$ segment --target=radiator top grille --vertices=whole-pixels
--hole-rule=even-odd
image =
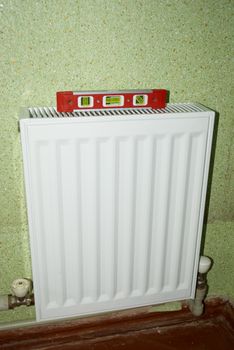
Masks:
[[[55,107],[32,107],[28,108],[29,118],[54,118],[77,117],[85,117],[112,116],[135,115],[155,114],[172,113],[180,113],[195,112],[208,111],[209,109],[199,104],[185,103],[177,103],[173,104],[167,104],[167,107],[162,109],[150,109],[152,108],[144,109],[125,109],[91,110],[86,110],[68,113],[58,113]]]

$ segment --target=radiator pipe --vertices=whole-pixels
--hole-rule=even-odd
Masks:
[[[6,295],[0,295],[0,311],[12,309],[23,305],[28,306],[34,305],[34,295],[32,292],[32,282],[30,279],[22,278],[21,279],[17,279],[13,281],[11,286],[12,294]]]
[[[198,273],[197,283],[196,288],[195,299],[189,301],[189,307],[192,314],[196,316],[200,316],[203,314],[204,308],[204,300],[206,296],[208,287],[207,282],[207,274],[210,269],[211,265],[211,260],[209,257],[205,256],[201,256],[200,259]]]
[[[0,295],[0,311],[8,310],[9,308],[9,302],[8,295]]]

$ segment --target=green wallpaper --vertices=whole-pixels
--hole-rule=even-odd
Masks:
[[[26,106],[46,106],[55,104],[55,94],[56,90],[103,89],[118,89],[160,87],[170,90],[170,102],[197,101],[219,111],[219,124],[209,212],[209,222],[204,251],[215,259],[213,270],[210,274],[210,293],[234,295],[234,286],[230,276],[234,274],[232,253],[234,248],[233,225],[234,214],[233,201],[234,194],[233,173],[234,159],[232,151],[234,121],[233,114],[233,97],[234,65],[233,60],[234,0],[226,0],[99,0],[2,0],[0,6],[1,69],[0,148],[0,293],[8,293],[12,279],[23,276],[30,276],[31,272],[20,145],[17,123],[19,108]],[[1,321],[28,318],[33,312],[20,311],[0,312]]]

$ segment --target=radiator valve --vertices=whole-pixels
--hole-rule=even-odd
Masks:
[[[211,260],[209,257],[205,256],[201,256],[200,259],[198,273],[197,283],[196,290],[195,299],[189,301],[189,307],[194,316],[201,316],[204,310],[204,299],[205,299],[208,287],[207,282],[207,274],[211,267]]]
[[[29,279],[25,278],[21,278],[13,281],[11,287],[12,295],[8,295],[8,299],[9,309],[12,309],[18,306],[25,305],[27,306],[34,305],[34,296],[32,293],[32,281]]]
[[[11,290],[13,294],[14,295],[19,298],[23,298],[24,297],[29,293],[30,293],[32,289],[31,284],[32,286],[31,280],[25,278],[21,278],[13,281],[11,286]]]

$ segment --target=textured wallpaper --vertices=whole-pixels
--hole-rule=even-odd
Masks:
[[[234,120],[233,61],[234,35],[234,0],[147,0],[143,1],[131,0],[2,0],[0,5],[1,71],[0,140],[0,293],[8,293],[12,279],[23,276],[30,276],[31,271],[20,143],[17,120],[19,109],[26,106],[44,106],[55,105],[55,91],[60,90],[150,88],[165,88],[170,90],[170,102],[199,102],[219,112],[219,121],[209,209],[207,239],[205,245],[205,251],[222,259],[220,266],[216,261],[211,277],[210,293],[232,294],[234,289],[227,280],[222,282],[223,275],[233,273],[230,250],[233,246],[234,192],[233,176],[234,172],[233,140]],[[14,313],[2,312],[0,319],[17,319]]]

